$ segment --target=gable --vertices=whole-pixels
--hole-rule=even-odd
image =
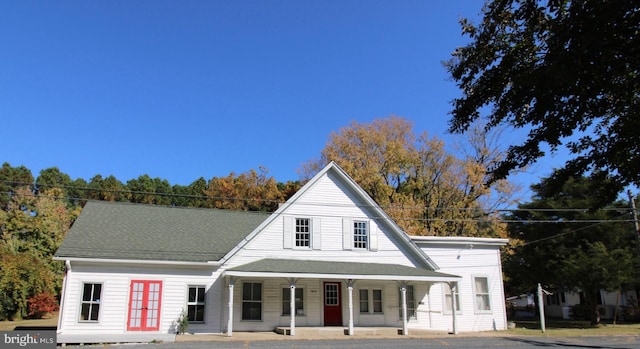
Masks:
[[[437,266],[424,254],[380,207],[342,170],[334,162],[326,167],[284,204],[249,237],[246,242],[229,256],[231,267],[250,262],[260,258],[281,258],[283,254],[292,259],[323,260],[333,260],[349,262],[393,263],[436,270]],[[366,231],[365,244],[358,243],[355,235],[362,231]],[[301,232],[306,234],[306,241],[302,244],[297,240]]]
[[[270,215],[266,213],[208,209],[186,208],[111,202],[88,202],[68,233],[55,255],[57,259],[77,258],[174,261],[187,262],[201,262],[218,261]]]

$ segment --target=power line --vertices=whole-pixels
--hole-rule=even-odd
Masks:
[[[597,224],[610,222],[614,219],[595,219],[573,220],[513,220],[501,219],[497,217],[494,219],[468,218],[446,218],[442,217],[432,218],[402,217],[394,217],[394,221],[434,222],[455,223],[485,223],[489,224],[498,223],[521,223],[525,224],[538,223],[553,223],[557,224],[574,223],[597,223]],[[10,192],[0,192],[0,194],[15,195],[19,195],[36,198],[40,197],[58,200],[83,201],[105,201],[87,198],[78,198],[64,197],[40,194],[18,194]],[[366,205],[341,205],[341,207],[373,207]],[[317,205],[313,203],[297,203],[296,206],[307,205]],[[616,220],[616,222],[633,222],[632,218],[625,220]],[[375,219],[386,219],[386,217],[371,217]],[[211,199],[215,199],[217,198],[205,197],[199,197],[198,198]],[[143,204],[145,203],[133,202],[131,204]],[[223,199],[227,198],[219,198]]]
[[[263,202],[269,204],[278,204],[283,202],[282,200],[257,198],[246,198],[213,196],[171,193],[140,191],[117,189],[109,189],[59,185],[41,185],[41,187],[52,188],[57,188],[82,191],[91,191],[105,193],[140,195],[150,195],[164,197],[169,197],[193,199],[229,201]],[[410,210],[425,210],[433,212],[458,211],[482,212],[483,216],[489,216],[496,213],[513,212],[576,212],[580,213],[593,212],[593,210],[588,208],[526,208],[504,209],[496,209],[484,211],[480,208],[458,207],[436,207],[414,206],[390,205],[383,206],[365,205],[356,205],[359,207],[379,207],[383,209]],[[601,208],[594,211],[600,212],[605,211],[632,212],[631,208]],[[20,182],[4,180],[0,180],[0,183],[4,183],[16,185],[32,186],[32,183]],[[319,203],[309,203],[309,205],[318,205],[352,207],[354,206],[349,204],[342,205]],[[60,199],[79,200],[93,200],[89,198],[65,197],[59,197]],[[501,220],[504,222],[526,222],[526,220]],[[545,221],[531,220],[538,222],[560,222],[557,220],[549,220]],[[11,194],[16,195],[16,192],[0,192],[4,194]],[[449,219],[453,222],[457,219]],[[565,221],[564,222],[570,223],[573,221]]]
[[[578,228],[567,232],[556,234],[555,235],[527,242],[519,246],[524,246],[548,240],[554,239],[558,237],[578,232],[584,230],[589,229],[593,227],[604,223],[613,222],[630,222],[634,220],[618,220],[615,218],[609,221],[601,222],[600,222],[584,227]]]

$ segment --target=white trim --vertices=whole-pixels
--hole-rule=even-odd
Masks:
[[[180,261],[151,260],[143,260],[121,259],[90,258],[72,257],[57,257],[57,256],[52,259],[57,260],[73,262],[81,262],[104,263],[132,264],[174,265],[202,266],[217,266],[221,265],[221,262],[214,261],[202,262]]]
[[[466,244],[492,246],[502,246],[508,244],[509,239],[495,238],[464,237],[458,237],[450,236],[452,237],[430,236],[408,236],[415,242],[421,244],[421,243],[440,244]]]
[[[453,311],[446,308],[453,305],[451,305],[452,299],[447,300],[447,296],[451,294],[451,297],[457,296],[455,300],[456,304],[455,304],[458,309],[454,312],[459,315],[463,315],[462,307],[460,301],[460,284],[458,281],[454,281],[457,285],[455,291],[452,291],[449,283],[441,283],[442,287],[443,307],[442,313],[446,315],[452,315]],[[446,292],[449,291],[449,293]]]
[[[491,287],[491,280],[489,275],[481,274],[471,276],[472,288],[474,311],[474,314],[486,314],[493,313],[493,308],[491,296],[492,296]],[[476,279],[480,279],[478,278],[482,278],[486,280],[487,294],[486,292],[489,310],[478,309],[477,298],[478,294],[476,286]]]
[[[461,280],[461,277],[455,276],[413,276],[391,275],[367,275],[341,274],[289,273],[258,272],[236,271],[226,270],[222,276],[250,277],[259,278],[291,278],[334,279],[347,279],[370,280],[408,281],[431,281],[435,282],[456,281]]]

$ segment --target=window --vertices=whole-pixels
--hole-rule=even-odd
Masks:
[[[416,318],[416,305],[414,289],[413,285],[407,285],[406,288],[407,315],[407,319]],[[403,305],[402,304],[402,292],[399,288],[399,317],[402,318]]]
[[[260,283],[248,282],[243,283],[242,320],[248,320],[257,321],[261,320],[262,308],[262,284]]]
[[[189,286],[188,294],[187,309],[187,317],[189,322],[204,322],[205,302],[205,286]]]
[[[359,293],[360,297],[360,313],[382,313],[382,290],[378,289],[369,290],[367,289],[360,289]]]
[[[295,218],[295,247],[304,247],[309,248],[311,239],[310,234],[310,220],[307,218]]]
[[[359,291],[360,299],[360,313],[369,313],[369,291],[366,289],[362,289]]]
[[[295,311],[296,311],[295,315],[304,315],[304,288],[295,288]],[[282,288],[282,315],[290,315],[290,296],[291,292],[290,288]]]
[[[82,298],[81,305],[80,321],[87,322],[98,322],[99,317],[99,313],[101,298],[101,294],[102,284],[96,283],[84,283],[83,286],[83,294]]]
[[[353,233],[353,239],[354,243],[353,247],[356,249],[368,249],[368,229],[366,221],[353,221],[354,228]]]
[[[373,312],[376,313],[382,313],[382,290],[377,289],[373,289],[375,290],[372,290],[373,296],[372,303],[373,301]]]
[[[444,306],[445,312],[451,313],[452,311],[452,291],[450,286],[449,283],[443,283],[444,300],[445,308]],[[456,308],[456,312],[460,312],[460,304],[459,291],[459,287],[457,282],[454,282],[455,288],[456,289],[455,294]]]
[[[475,277],[474,280],[475,304],[475,310],[479,312],[483,312],[490,311],[490,299],[488,283],[488,277]]]

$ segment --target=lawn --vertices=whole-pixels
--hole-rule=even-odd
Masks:
[[[596,336],[619,335],[640,335],[640,323],[632,323],[614,324],[610,322],[604,322],[597,326],[591,326],[588,321],[565,320],[546,320],[546,329],[544,334],[541,330],[540,321],[532,320],[515,321],[517,328],[508,330],[508,333],[516,335],[533,336]]]
[[[545,333],[541,333],[539,321],[529,320],[516,321],[516,329],[508,329],[507,333],[514,335],[525,336],[589,336],[640,335],[640,323],[626,324],[614,324],[605,322],[597,327],[591,326],[588,321],[563,320],[552,320],[546,320],[546,329]],[[57,325],[58,318],[58,314],[54,314],[56,315],[49,319],[33,320],[5,321],[0,321],[0,331],[9,331],[18,326],[41,327],[52,327]]]
[[[53,327],[57,326],[58,318],[57,312],[54,316],[48,319],[28,320],[6,321],[0,321],[0,331],[9,331],[14,330],[14,328],[19,326],[36,327]]]

